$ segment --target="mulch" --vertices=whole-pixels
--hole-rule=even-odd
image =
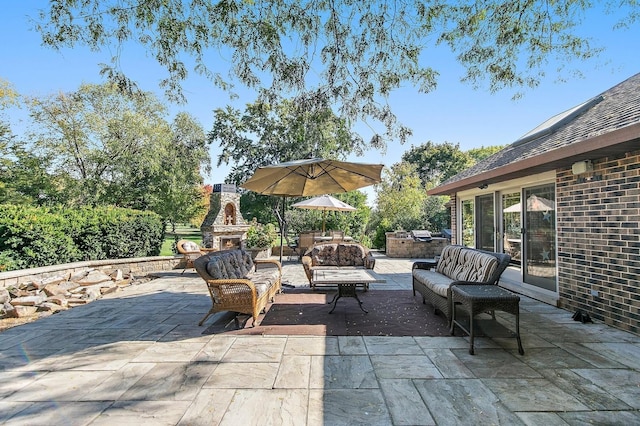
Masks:
[[[276,295],[275,302],[269,305],[265,314],[260,314],[257,327],[252,327],[253,320],[245,315],[239,315],[241,329],[236,329],[232,313],[216,316],[217,320],[206,329],[202,334],[263,335],[361,336],[450,336],[445,317],[435,314],[431,304],[423,304],[420,294],[414,297],[411,290],[380,290],[358,291],[358,295],[368,313],[361,310],[356,299],[351,297],[343,297],[339,299],[335,310],[329,315],[332,305],[327,304],[332,300],[335,290],[331,289],[313,291],[308,289],[285,289],[284,293]]]

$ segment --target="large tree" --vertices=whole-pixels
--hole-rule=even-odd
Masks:
[[[69,200],[80,205],[110,203],[128,207],[141,194],[128,184],[133,180],[143,179],[145,174],[160,165],[157,147],[164,145],[161,141],[169,137],[170,129],[164,118],[167,110],[150,94],[126,96],[113,84],[97,85],[83,83],[77,91],[57,94],[44,98],[30,99],[31,116],[35,124],[33,133],[29,138],[34,141],[34,149],[55,160],[52,172],[65,180],[64,189]]]
[[[426,228],[423,215],[424,206],[427,195],[415,165],[405,161],[394,164],[390,169],[384,169],[382,182],[375,186],[377,211],[376,236],[374,243],[378,246],[384,246],[384,232],[401,229],[408,230]]]
[[[201,171],[208,171],[210,159],[204,131],[199,123],[186,113],[179,113],[172,123],[167,122],[167,109],[150,93],[125,94],[112,83],[102,85],[84,84],[75,92],[58,94],[47,98],[30,99],[30,108],[35,130],[31,137],[30,151],[46,165],[47,172],[55,178],[60,200],[67,204],[84,205],[112,205],[158,212],[166,221],[187,220],[203,195]],[[24,152],[16,158],[30,159]]]
[[[314,157],[343,159],[350,153],[362,154],[365,145],[361,138],[350,130],[346,122],[337,116],[326,106],[310,109],[290,101],[285,100],[275,104],[260,102],[247,104],[244,112],[230,107],[215,110],[213,127],[208,136],[210,144],[219,144],[221,149],[218,159],[218,165],[232,163],[232,168],[227,180],[240,185],[253,174],[258,167],[288,161]]]
[[[103,72],[127,89],[134,87],[119,68],[120,54],[132,43],[138,43],[168,72],[161,84],[173,98],[182,98],[181,84],[192,69],[208,77],[220,87],[229,88],[235,83],[265,90],[261,93],[271,102],[274,96],[286,98],[296,95],[300,102],[335,106],[341,116],[355,120],[371,117],[387,126],[386,136],[404,140],[410,132],[398,124],[385,99],[395,89],[409,83],[422,93],[434,90],[440,69],[428,56],[438,45],[448,47],[466,70],[463,79],[481,85],[486,78],[491,91],[506,87],[535,86],[548,71],[548,62],[557,59],[561,67],[574,59],[590,58],[600,50],[578,25],[595,3],[581,0],[558,1],[552,0],[465,0],[424,2],[420,0],[353,1],[349,0],[282,0],[262,1],[226,0],[52,0],[36,24],[45,45],[57,48],[85,45],[95,50],[104,49],[114,52],[112,65],[104,65]],[[605,6],[626,16],[619,26],[632,25],[638,19],[640,6],[636,0],[609,1]],[[377,134],[372,140],[374,145],[383,143]]]
[[[455,175],[470,166],[474,163],[473,159],[466,153],[460,150],[459,144],[449,143],[451,142],[436,143],[429,141],[425,143],[417,146],[411,146],[409,150],[402,155],[402,161],[408,162],[415,165],[418,174],[424,186],[429,183],[436,184],[440,183]]]

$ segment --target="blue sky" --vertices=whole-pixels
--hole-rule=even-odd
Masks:
[[[408,144],[390,143],[386,152],[368,151],[362,159],[354,157],[350,160],[385,164],[389,166],[400,160],[401,155],[413,145],[419,145],[428,141],[459,143],[462,150],[483,146],[511,143],[546,119],[594,96],[640,71],[640,55],[637,50],[640,39],[640,23],[628,30],[611,30],[616,17],[606,16],[600,11],[592,11],[578,30],[594,38],[596,44],[607,49],[594,61],[569,63],[569,68],[579,68],[585,78],[571,78],[566,82],[556,82],[555,63],[548,64],[549,78],[543,81],[539,87],[524,92],[524,97],[515,101],[511,100],[513,92],[507,91],[492,94],[485,88],[474,90],[470,85],[459,82],[464,72],[450,57],[439,51],[427,51],[425,56],[434,58],[431,62],[441,74],[437,90],[428,94],[420,94],[411,87],[402,88],[392,95],[390,102],[401,122],[414,130]],[[82,83],[102,83],[98,63],[109,63],[112,52],[90,52],[83,47],[59,52],[41,47],[39,34],[29,29],[28,17],[36,17],[38,9],[48,6],[45,0],[3,1],[2,22],[0,29],[0,77],[10,82],[22,94],[32,96],[46,96],[62,91],[74,91]],[[210,131],[213,121],[213,110],[230,103],[239,108],[254,100],[250,93],[233,102],[205,79],[193,74],[184,86],[188,105],[170,107],[170,112],[187,111],[198,119],[206,131]],[[135,47],[124,52],[121,64],[138,80],[142,89],[155,92],[162,97],[158,84],[163,75],[152,59]],[[5,111],[15,131],[21,128],[21,120],[26,112]],[[208,183],[222,182],[229,168],[221,167],[205,178]],[[362,125],[355,127],[366,139],[372,134]],[[211,147],[211,153],[214,165],[219,151],[218,147]],[[373,196],[371,190],[367,190],[371,202]]]

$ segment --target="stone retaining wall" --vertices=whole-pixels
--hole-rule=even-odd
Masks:
[[[130,274],[134,276],[145,276],[150,273],[157,271],[165,271],[177,268],[183,260],[181,256],[158,256],[153,257],[101,260],[79,262],[13,271],[0,272],[0,288],[5,288],[25,283],[41,280],[65,273],[72,275],[77,273],[94,269],[118,269],[126,274]]]

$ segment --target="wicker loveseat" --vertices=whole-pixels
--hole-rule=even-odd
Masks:
[[[497,285],[501,275],[510,263],[510,255],[473,249],[456,245],[450,245],[443,248],[439,262],[415,262],[412,267],[413,285],[413,296],[418,292],[423,296],[423,303],[430,302],[436,310],[442,312],[449,321],[451,320],[451,285],[463,283],[484,284]]]
[[[357,243],[325,243],[318,244],[308,249],[302,258],[302,263],[307,277],[311,286],[313,287],[312,279],[313,275],[313,270],[319,268],[327,269],[342,268],[353,268],[374,269],[375,265],[375,259],[365,247]]]
[[[280,262],[276,260],[266,259],[252,260],[251,254],[243,250],[227,250],[214,252],[201,256],[194,261],[194,265],[197,272],[206,282],[212,301],[212,307],[199,323],[200,326],[211,314],[221,311],[229,311],[251,315],[253,319],[253,326],[257,325],[258,316],[281,288],[282,270]],[[236,327],[239,324],[236,317]]]

